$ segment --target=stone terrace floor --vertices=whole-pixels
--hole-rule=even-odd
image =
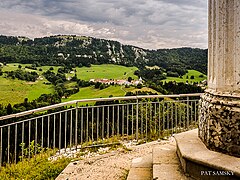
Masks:
[[[175,144],[173,136],[166,140],[156,141],[139,145],[127,144],[126,146],[133,151],[127,151],[121,148],[113,151],[110,151],[104,154],[100,155],[101,154],[96,154],[93,156],[85,156],[82,160],[71,162],[57,178],[57,180],[64,180],[68,179],[69,180],[73,179],[82,180],[88,179],[93,180],[100,180],[98,179],[110,180],[127,179],[127,175],[131,167],[132,161],[134,159],[147,156],[152,157],[152,152],[155,147],[159,147],[174,143]],[[148,178],[151,179],[151,177]]]

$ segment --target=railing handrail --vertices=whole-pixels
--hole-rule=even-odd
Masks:
[[[0,117],[0,120],[5,120],[7,119],[20,117],[48,110],[65,106],[72,104],[76,104],[86,102],[93,102],[97,101],[98,102],[105,101],[124,100],[134,100],[148,98],[172,98],[191,97],[195,97],[200,96],[203,94],[201,93],[195,93],[191,94],[184,94],[166,95],[149,95],[131,96],[117,97],[105,98],[101,98],[83,99],[70,101],[56,104],[39,108],[26,111],[14,114],[3,116]]]

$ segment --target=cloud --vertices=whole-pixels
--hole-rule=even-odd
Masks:
[[[0,5],[0,33],[3,34],[21,35],[20,33],[33,37],[38,36],[45,36],[51,34],[71,34],[95,36],[100,38],[104,38],[118,40],[123,43],[135,45],[151,49],[165,48],[187,46],[205,48],[207,47],[207,2],[204,0],[197,0],[193,1],[185,0],[130,0],[65,0],[34,0],[30,1],[26,0],[1,0]],[[7,32],[5,27],[10,27],[9,32]]]

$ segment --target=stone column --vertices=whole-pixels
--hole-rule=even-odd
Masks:
[[[240,0],[208,0],[209,14],[208,18],[209,24],[209,30],[208,38],[209,36],[208,53],[208,88],[205,93],[201,98],[200,102],[199,127],[199,136],[209,149],[240,157]]]

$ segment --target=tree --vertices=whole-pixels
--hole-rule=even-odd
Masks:
[[[12,114],[13,112],[12,105],[9,103],[6,108],[7,110],[7,114]]]
[[[131,82],[133,80],[132,77],[128,77],[128,82]]]
[[[137,86],[138,89],[140,89],[144,86],[140,83],[138,83]]]

